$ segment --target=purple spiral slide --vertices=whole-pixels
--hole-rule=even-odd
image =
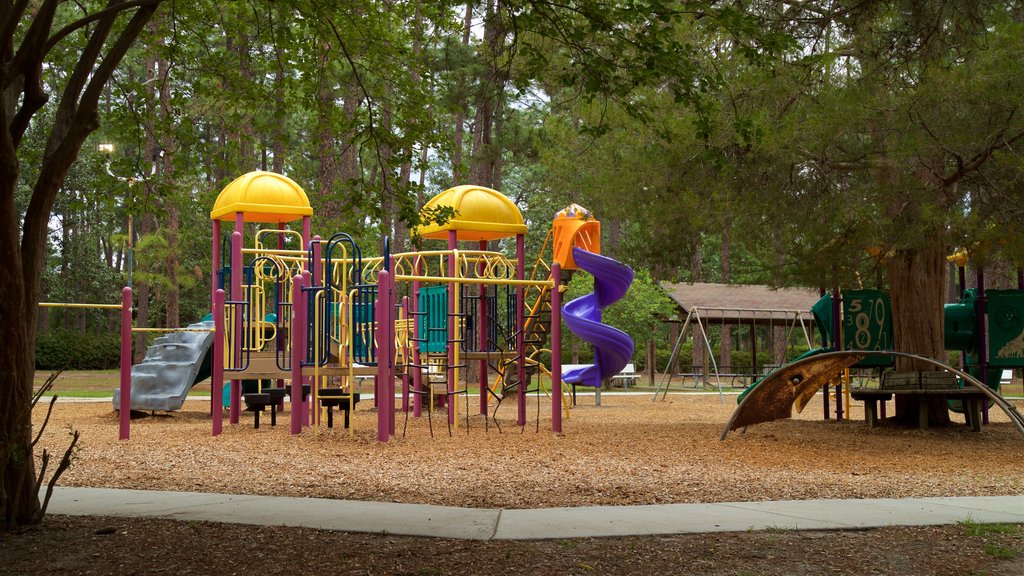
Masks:
[[[630,362],[634,348],[633,339],[623,331],[601,322],[601,309],[621,299],[625,295],[635,275],[631,268],[613,259],[573,247],[573,257],[578,267],[594,276],[594,292],[566,303],[562,309],[562,317],[569,330],[584,340],[592,344],[594,349],[594,364],[563,372],[562,379],[565,383],[600,387],[602,381],[617,374]]]

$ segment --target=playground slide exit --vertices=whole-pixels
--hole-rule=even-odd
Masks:
[[[142,362],[131,368],[131,409],[146,411],[168,411],[180,409],[192,387],[197,383],[209,377],[212,361],[211,347],[214,341],[213,320],[204,320],[188,326],[186,330],[169,333],[156,339],[148,349]],[[114,390],[113,405],[115,410],[120,407],[119,400],[120,390]]]
[[[594,364],[564,372],[561,379],[567,383],[600,387],[602,381],[618,373],[630,362],[634,349],[634,343],[631,337],[620,329],[601,323],[601,309],[610,305],[622,298],[633,281],[634,273],[631,268],[613,259],[573,247],[573,257],[577,266],[594,276],[594,292],[566,303],[561,310],[567,329],[594,346]]]

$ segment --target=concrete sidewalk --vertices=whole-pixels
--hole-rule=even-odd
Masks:
[[[723,532],[775,529],[851,529],[890,526],[942,525],[966,521],[981,523],[1024,523],[1024,495],[1010,496],[889,499],[776,501],[532,509],[488,509],[288,497],[57,487],[48,508],[48,514],[167,518],[192,521],[209,521],[258,525],[299,526],[331,530],[482,540],[569,538]]]

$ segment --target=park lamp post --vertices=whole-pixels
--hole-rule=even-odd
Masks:
[[[126,183],[128,187],[123,204],[127,213],[127,239],[125,259],[127,287],[133,288],[133,280],[134,248],[133,235],[133,216],[128,205],[129,195],[132,186],[137,182],[146,178],[146,176],[140,175],[129,177],[118,176],[111,171],[111,159],[115,148],[112,143],[101,143],[97,145],[97,150],[105,156],[105,169],[107,174],[119,181]],[[153,165],[149,177],[153,176],[157,170],[156,161],[163,156],[163,150],[156,148],[153,155]]]

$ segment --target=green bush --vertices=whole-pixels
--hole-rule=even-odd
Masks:
[[[120,334],[91,334],[61,329],[38,334],[36,345],[36,370],[54,370],[59,369],[82,370],[114,369],[120,365]]]

